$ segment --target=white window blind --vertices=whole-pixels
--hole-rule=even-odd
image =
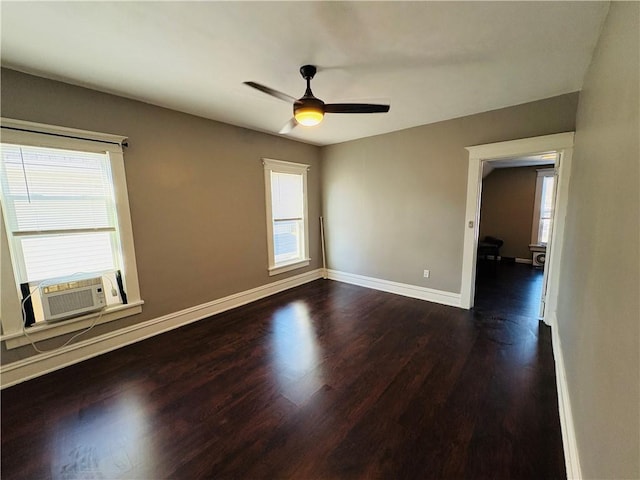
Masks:
[[[14,249],[22,254],[17,256],[22,278],[21,282],[33,282],[83,272],[98,272],[116,269],[118,248],[117,221],[109,158],[106,153],[94,153],[16,145],[2,144],[2,164],[0,170],[0,182],[7,221]]]

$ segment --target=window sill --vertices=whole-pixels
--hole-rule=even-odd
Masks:
[[[295,269],[302,268],[309,265],[310,261],[310,258],[307,259],[299,260],[289,263],[279,265],[271,267],[269,267],[269,276],[272,276],[287,272]]]
[[[142,306],[144,302],[141,300],[124,305],[118,305],[108,308],[101,312],[96,312],[78,317],[53,323],[46,323],[34,326],[28,328],[29,339],[22,330],[4,335],[0,336],[0,341],[4,342],[8,350],[31,344],[31,341],[36,342],[79,331],[90,327],[95,319],[95,325],[99,325],[140,313],[142,312]]]

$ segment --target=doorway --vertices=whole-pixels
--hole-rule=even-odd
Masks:
[[[516,159],[540,155],[557,154],[556,169],[557,173],[555,185],[556,193],[556,202],[552,222],[554,226],[550,236],[550,242],[553,246],[550,250],[545,262],[546,287],[543,294],[545,303],[543,320],[549,325],[555,324],[555,313],[557,301],[557,289],[564,231],[564,220],[566,211],[573,145],[573,132],[564,133],[497,143],[467,147],[469,154],[468,179],[461,290],[461,303],[464,308],[472,308],[474,303],[477,254],[483,169],[485,162],[512,162]]]
[[[527,310],[536,318],[544,317],[544,292],[547,279],[546,257],[551,255],[552,216],[555,198],[555,171],[557,151],[508,159],[482,161],[482,179],[479,212],[479,238],[476,265],[476,293],[473,304],[478,302],[479,286],[483,287],[480,291],[486,292],[491,283],[499,284],[502,280],[501,276],[512,277],[505,287],[518,287],[511,282],[529,283],[529,288],[522,290],[518,296],[527,304]]]

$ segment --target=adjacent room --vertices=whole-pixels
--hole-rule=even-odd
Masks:
[[[505,478],[640,478],[640,95],[640,2],[1,2],[0,308],[1,466],[3,478],[180,478]]]
[[[528,311],[533,318],[544,318],[545,295],[549,280],[546,256],[551,254],[551,240],[553,228],[553,215],[557,193],[556,171],[555,164],[557,153],[548,153],[543,155],[497,160],[488,160],[483,163],[482,178],[482,190],[479,208],[479,235],[476,270],[476,283],[504,298],[510,296],[507,288],[522,291],[527,298]],[[476,291],[476,308],[478,299],[478,291]]]

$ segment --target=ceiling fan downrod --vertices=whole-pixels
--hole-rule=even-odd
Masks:
[[[310,83],[311,79],[313,79],[318,69],[313,65],[305,65],[300,68],[300,72],[302,76],[306,81],[306,91],[303,98],[311,97],[315,98],[311,90]]]

